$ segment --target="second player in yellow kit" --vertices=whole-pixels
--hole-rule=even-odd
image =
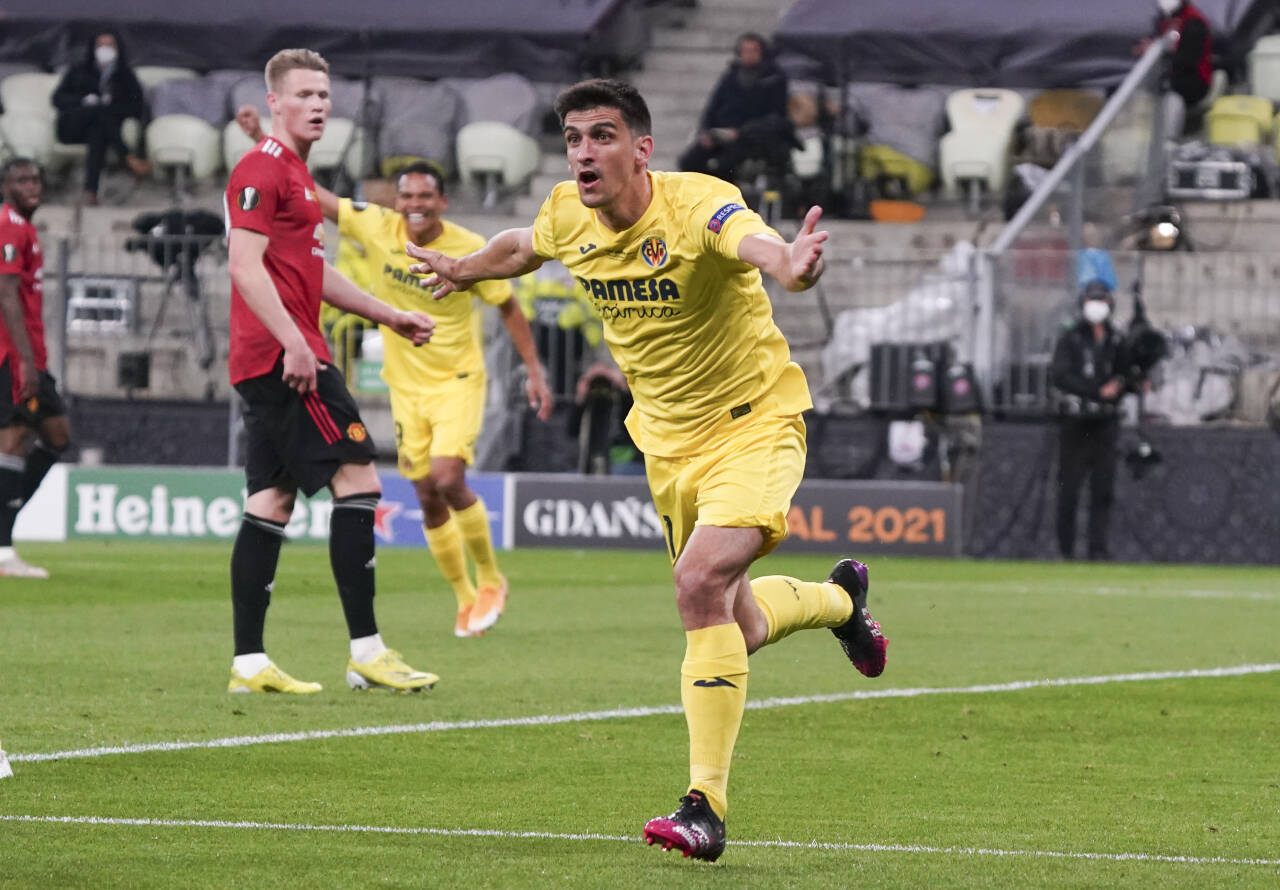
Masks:
[[[632,85],[598,79],[571,86],[556,99],[573,181],[556,185],[531,227],[501,232],[477,252],[455,259],[432,250],[408,249],[439,294],[484,280],[521,274],[554,257],[570,269],[603,317],[605,339],[632,392],[634,404],[626,425],[644,457],[650,489],[665,528],[674,574],[676,602],[686,634],[686,653],[681,668],[681,695],[689,731],[690,784],[675,813],[646,822],[644,839],[699,859],[714,860],[724,851],[729,766],[745,706],[749,653],[801,629],[830,627],[853,666],[870,677],[881,674],[888,644],[866,608],[867,568],[852,560],[840,560],[826,581],[814,583],[775,575],[749,580],[746,569],[785,537],[787,509],[803,474],[805,446],[802,412],[811,406],[807,385],[772,317],[761,271],[792,291],[810,287],[822,273],[825,232],[814,231],[822,210],[811,208],[792,243],[784,241],[747,207],[736,187],[698,174],[649,172],[653,143],[648,107]]]
[[[496,308],[528,369],[528,400],[544,420],[553,405],[527,322],[506,281],[491,281],[436,301],[407,270],[406,242],[462,253],[482,247],[484,238],[441,217],[448,204],[440,172],[427,163],[406,166],[398,178],[396,209],[336,200],[336,213],[340,234],[363,245],[375,295],[394,306],[428,310],[436,324],[432,350],[406,349],[384,336],[383,380],[388,384],[395,429],[399,469],[414,485],[424,512],[424,534],[435,559],[456,594],[457,610],[454,631],[457,636],[479,636],[496,623],[505,608],[508,583],[497,567],[485,504],[465,483],[465,467],[473,462],[484,409],[486,377],[475,309],[476,299]],[[467,565],[468,552],[477,569],[473,584]]]

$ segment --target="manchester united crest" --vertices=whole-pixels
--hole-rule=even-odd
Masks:
[[[363,424],[358,422],[353,422],[348,427],[346,431],[347,437],[354,442],[363,442],[368,436],[367,432]]]
[[[640,248],[640,256],[650,268],[659,268],[665,264],[669,255],[664,239],[659,236],[649,236],[643,242]]]

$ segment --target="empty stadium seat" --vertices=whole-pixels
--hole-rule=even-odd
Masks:
[[[374,79],[384,108],[393,109],[395,114],[385,115],[378,133],[378,154],[382,161],[384,176],[391,176],[406,158],[425,158],[437,164],[448,174],[454,169],[454,151],[461,104],[460,96],[451,86],[438,82],[426,82],[410,78],[388,77]]]
[[[192,80],[197,79],[201,76],[193,69],[169,66],[154,66],[144,65],[135,68],[135,73],[143,89],[148,93],[153,89],[163,83],[175,80]]]
[[[532,135],[538,131],[539,117],[539,101],[537,92],[527,79],[515,73],[504,73],[483,79],[449,78],[441,82],[456,90],[461,98],[460,125],[483,121],[503,122],[521,133]]]
[[[537,168],[540,162],[540,151],[535,140],[508,124],[489,121],[468,123],[458,130],[456,153],[459,172],[464,183],[479,179],[484,183],[486,205],[491,207],[496,199],[499,181],[509,188],[522,184]]]
[[[1248,55],[1248,66],[1250,90],[1253,95],[1262,96],[1274,102],[1280,102],[1280,34],[1272,34],[1260,38]]]
[[[20,111],[0,115],[0,152],[6,156],[10,154],[28,157],[43,165],[49,165],[55,141],[54,121],[51,116],[27,113]]]
[[[52,117],[54,113],[52,97],[60,79],[58,75],[44,72],[21,72],[12,74],[0,81],[0,102],[3,106],[6,114],[35,112]]]
[[[1206,115],[1206,127],[1207,141],[1212,144],[1225,146],[1258,145],[1270,139],[1273,113],[1271,101],[1265,97],[1255,96],[1232,95],[1222,97],[1215,101]]]
[[[356,122],[348,118],[331,117],[327,120],[322,137],[311,145],[307,160],[308,167],[311,171],[336,169],[341,165],[344,172],[354,180],[359,180],[368,173],[372,165],[372,142],[366,130],[356,126]]]
[[[159,172],[176,169],[188,171],[193,178],[199,180],[208,179],[219,169],[221,158],[221,135],[218,129],[202,118],[187,114],[166,114],[154,119],[146,128],[146,141],[148,156]]]
[[[967,89],[955,92],[947,99],[946,108],[951,130],[940,141],[940,165],[943,182],[949,193],[956,194],[961,183],[975,183],[984,185],[989,193],[1002,193],[1007,181],[1011,161],[1014,131],[1025,109],[1024,99],[1015,91],[996,89]]]

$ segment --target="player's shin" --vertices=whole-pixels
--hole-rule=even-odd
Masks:
[[[456,521],[451,517],[441,525],[434,528],[424,527],[424,535],[431,553],[442,573],[453,589],[459,609],[470,606],[476,599],[476,590],[468,574],[463,539]]]
[[[476,501],[468,507],[453,514],[456,520],[467,549],[476,565],[477,583],[481,585],[501,586],[503,579],[498,570],[496,556],[492,543],[487,509],[482,499],[477,496]]]
[[[12,533],[17,515],[25,499],[22,494],[23,461],[19,456],[7,455],[0,455],[0,547],[7,548],[12,546]]]
[[[35,492],[53,465],[57,463],[65,449],[56,449],[40,439],[27,455],[24,467],[22,491],[23,501],[28,500]]]
[[[245,513],[233,548],[231,562],[231,579],[235,652],[237,656],[265,652],[263,637],[264,625],[285,528],[285,524]]]
[[[727,785],[730,763],[745,706],[748,674],[748,660],[746,644],[739,626],[735,622],[686,632],[687,649],[682,668],[681,695],[690,736],[690,788],[701,791],[722,819],[727,809]]]
[[[375,591],[375,547],[374,528],[375,512],[380,496],[376,491],[335,498],[330,523],[329,549],[331,566],[338,589],[351,638],[359,639],[376,635],[377,631],[373,602]]]
[[[852,602],[848,594],[831,582],[808,582],[784,576],[765,576],[751,581],[751,591],[768,622],[767,644],[775,642],[798,630],[838,626],[848,621],[852,613]]]

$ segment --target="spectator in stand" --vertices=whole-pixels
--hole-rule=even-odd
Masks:
[[[85,56],[67,70],[54,93],[52,101],[57,111],[56,130],[59,141],[70,144],[86,144],[88,148],[85,173],[84,204],[97,205],[101,172],[106,163],[108,149],[113,150],[135,176],[145,176],[151,171],[151,164],[127,147],[122,136],[122,125],[127,118],[145,119],[147,109],[142,87],[129,62],[127,54],[118,36],[112,31],[102,31],[87,42]]]
[[[719,80],[704,110],[696,139],[679,157],[681,170],[709,174],[733,182],[742,163],[750,159],[762,159],[772,168],[785,168],[793,137],[787,113],[788,89],[785,75],[772,58],[765,40],[760,34],[746,33],[738,38],[735,59]]]
[[[1189,0],[1156,0],[1160,15],[1156,22],[1154,35],[1138,44],[1134,49],[1139,53],[1146,50],[1150,43],[1172,30],[1178,32],[1180,36],[1171,57],[1167,73],[1166,96],[1177,95],[1181,100],[1182,108],[1176,108],[1176,103],[1170,103],[1166,113],[1170,116],[1168,134],[1181,135],[1187,112],[1208,95],[1212,80],[1212,46],[1209,22],[1202,12]]]

